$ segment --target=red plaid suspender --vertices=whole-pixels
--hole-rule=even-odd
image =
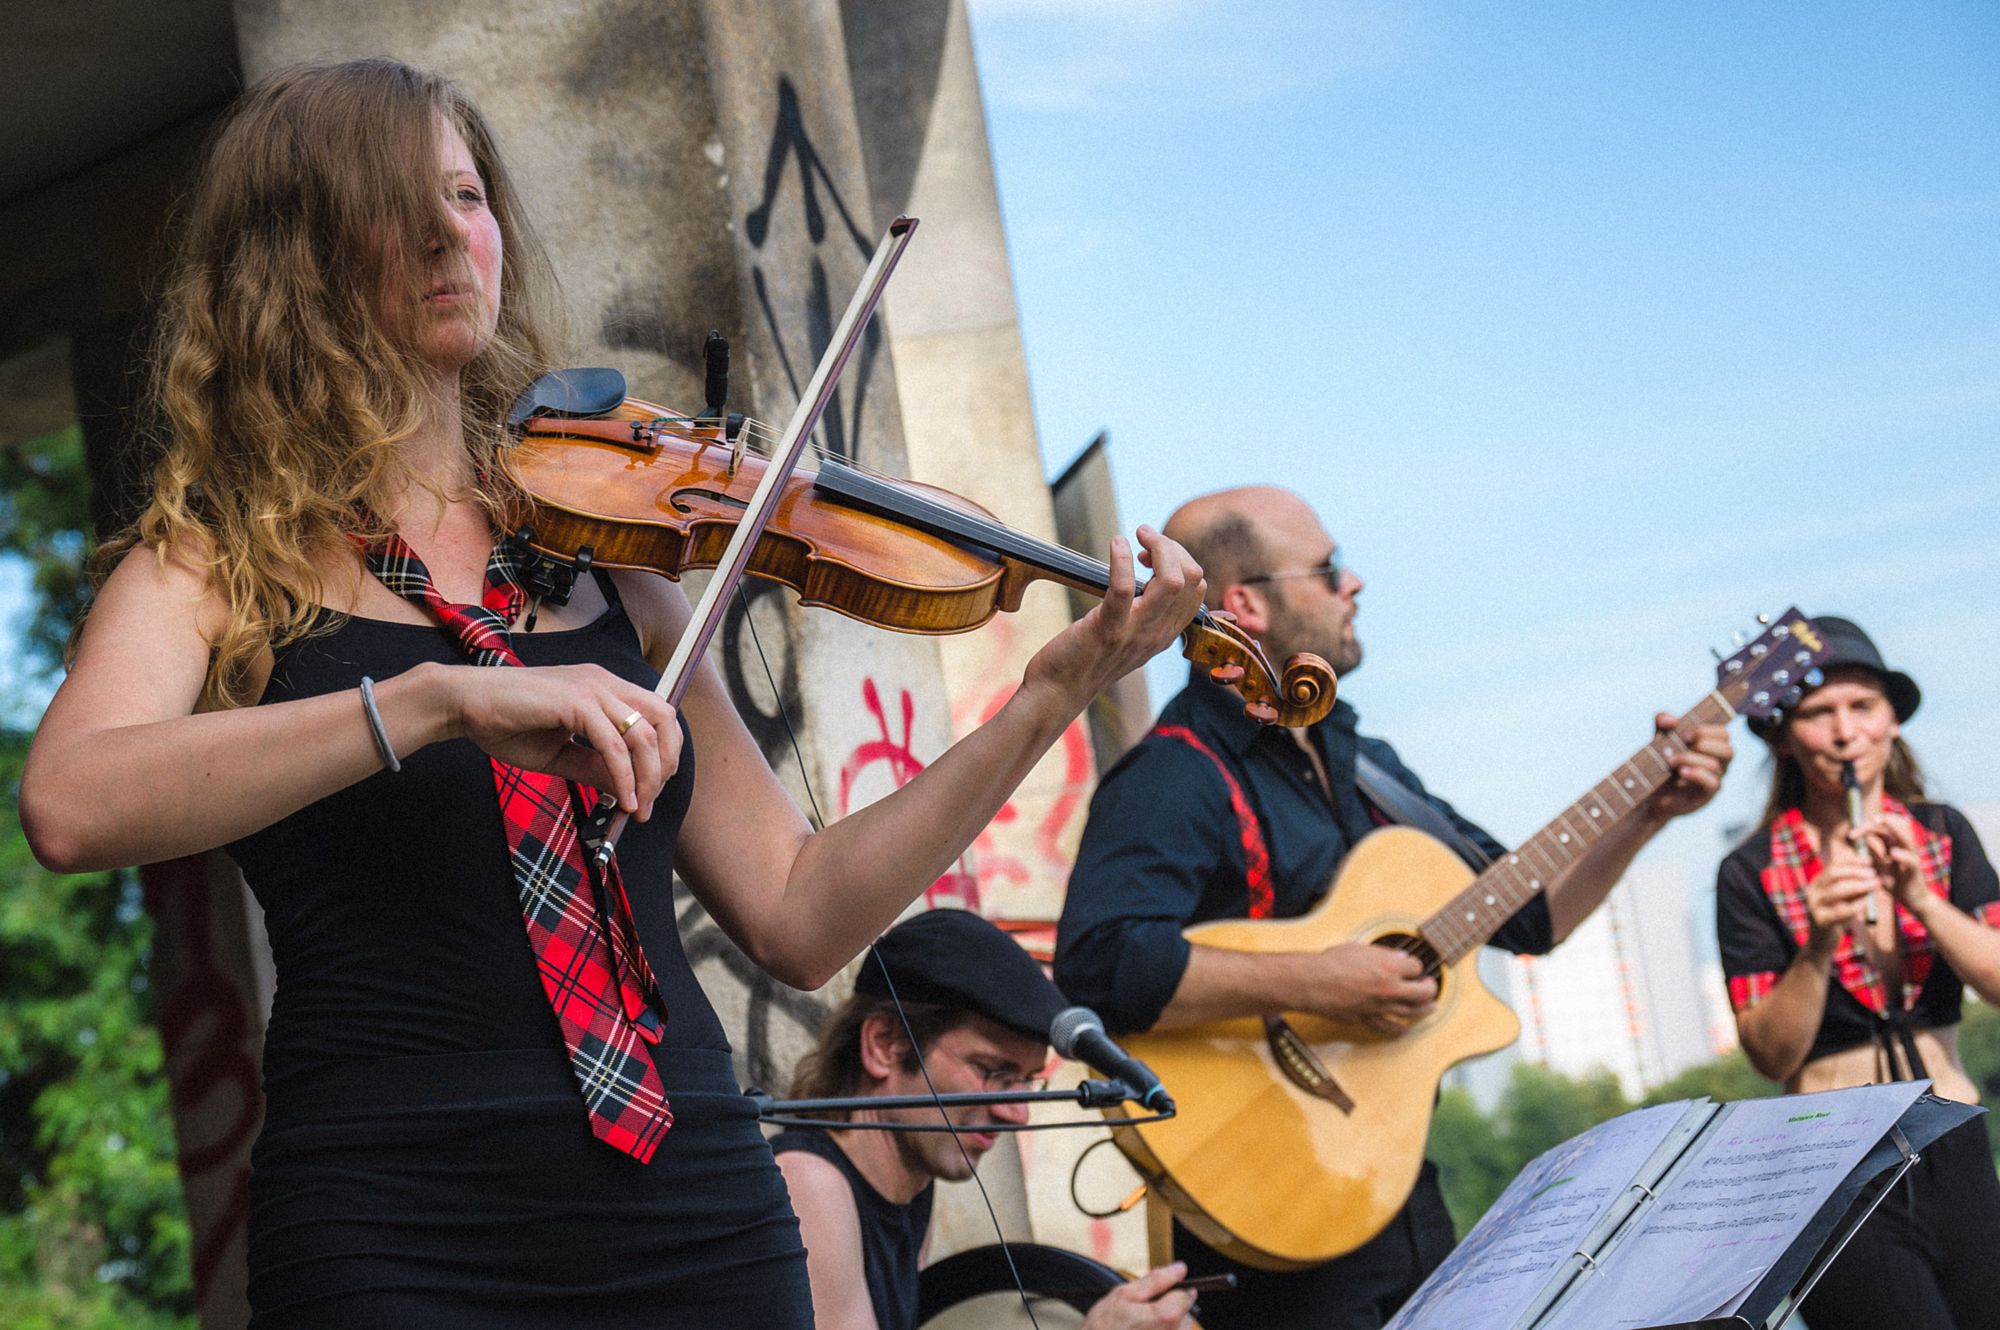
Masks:
[[[1268,850],[1259,821],[1234,773],[1213,750],[1189,729],[1179,726],[1158,726],[1151,733],[1184,742],[1210,760],[1224,781],[1237,822],[1244,857],[1249,919],[1270,918],[1273,907],[1273,895]]]

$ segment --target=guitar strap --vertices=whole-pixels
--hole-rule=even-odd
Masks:
[[[1451,848],[1475,873],[1484,871],[1495,858],[1467,836],[1428,801],[1400,782],[1381,766],[1357,751],[1354,781],[1362,796],[1394,821],[1424,832]]]

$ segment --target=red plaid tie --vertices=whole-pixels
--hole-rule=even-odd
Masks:
[[[641,947],[615,859],[594,883],[578,836],[575,806],[595,805],[596,791],[493,759],[491,764],[528,936],[545,991],[561,1028],[595,1136],[646,1163],[673,1120],[651,1052],[662,1035],[656,983]],[[490,555],[481,605],[448,603],[437,591],[425,566],[401,538],[392,533],[366,549],[369,567],[386,587],[430,610],[477,665],[521,666],[508,632],[525,599],[512,555],[503,542]]]

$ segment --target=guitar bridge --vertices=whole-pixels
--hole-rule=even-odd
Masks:
[[[1308,1043],[1302,1039],[1282,1016],[1265,1017],[1266,1036],[1277,1064],[1291,1080],[1303,1090],[1332,1104],[1345,1113],[1352,1114],[1355,1103],[1341,1088]]]

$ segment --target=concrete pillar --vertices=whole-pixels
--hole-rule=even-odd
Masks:
[[[1078,549],[1103,547],[1111,535],[1124,530],[1118,511],[1105,432],[1100,432],[1051,484],[1057,529],[1062,543]],[[1145,735],[1154,717],[1144,671],[1135,671],[1115,683],[1093,702],[1088,715],[1096,768],[1100,775]],[[1072,611],[1080,615],[1086,608],[1079,593],[1070,592]]]

